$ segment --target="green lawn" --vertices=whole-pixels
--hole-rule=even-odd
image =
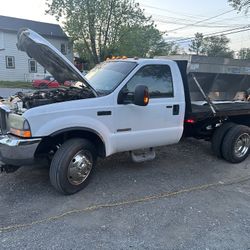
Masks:
[[[32,86],[30,82],[16,82],[4,81],[0,81],[0,88],[32,88]]]

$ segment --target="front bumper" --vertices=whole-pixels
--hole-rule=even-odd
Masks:
[[[21,139],[21,138],[10,135],[0,135],[0,165],[11,165],[16,166],[29,165],[34,163],[34,158],[35,152],[38,146],[42,139],[41,138],[29,139]]]

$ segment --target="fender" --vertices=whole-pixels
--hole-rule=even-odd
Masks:
[[[44,124],[36,123],[36,121],[30,117],[31,121],[28,121],[32,124],[31,128],[32,136],[35,137],[44,137],[58,134],[59,133],[72,130],[72,128],[77,128],[77,130],[83,130],[92,132],[99,136],[103,142],[105,146],[106,150],[106,157],[112,153],[112,147],[111,140],[112,132],[103,123],[96,119],[94,119],[88,116],[84,116],[72,115],[73,116],[68,116],[56,118],[51,120],[52,119],[46,119]]]

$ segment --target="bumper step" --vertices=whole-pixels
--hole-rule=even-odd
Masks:
[[[130,154],[133,162],[139,163],[141,162],[150,161],[155,159],[156,155],[154,148],[150,148],[148,149],[135,151],[131,151]]]

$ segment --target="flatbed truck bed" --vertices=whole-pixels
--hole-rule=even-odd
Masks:
[[[228,117],[241,116],[245,116],[249,117],[249,124],[250,122],[250,102],[246,103],[244,102],[238,103],[240,102],[236,102],[234,103],[223,103],[215,104],[216,110],[216,114],[214,117]],[[211,113],[211,109],[209,105],[207,103],[202,105],[193,104],[191,105],[192,111],[189,115],[194,118],[198,121],[203,119],[207,117],[213,117],[213,114]]]

